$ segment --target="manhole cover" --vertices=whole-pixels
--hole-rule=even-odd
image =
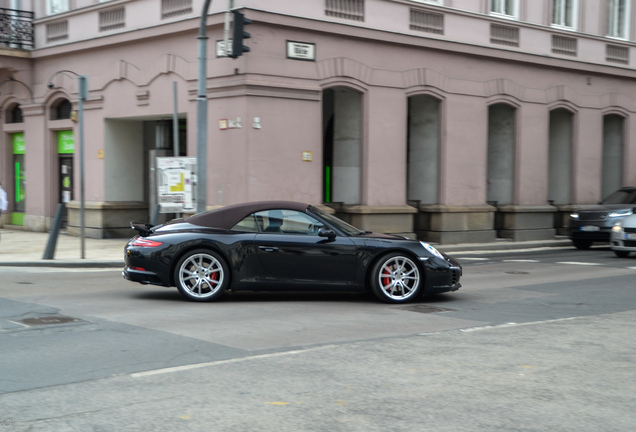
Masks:
[[[66,316],[57,315],[53,316],[29,318],[19,321],[21,323],[28,326],[53,325],[69,323],[74,322],[82,322],[83,320],[76,318]]]
[[[400,308],[403,310],[421,313],[436,313],[443,312],[456,311],[453,309],[424,305],[412,305],[406,307]]]

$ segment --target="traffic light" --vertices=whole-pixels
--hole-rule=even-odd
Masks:
[[[243,45],[243,40],[251,37],[250,33],[244,31],[244,26],[252,23],[252,21],[244,16],[244,14],[237,10],[232,10],[233,18],[233,27],[232,50],[228,57],[235,58],[241,56],[245,52],[250,52],[250,47]]]

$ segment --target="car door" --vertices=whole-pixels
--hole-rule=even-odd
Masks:
[[[290,282],[300,284],[321,284],[348,285],[353,282],[356,264],[356,246],[349,238],[340,236],[330,239],[318,236],[318,231],[323,225],[320,221],[302,212],[282,209],[259,212],[254,215],[259,222],[260,231],[255,238],[255,244],[259,258],[268,275],[280,282]]]

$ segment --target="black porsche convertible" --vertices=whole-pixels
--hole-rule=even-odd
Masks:
[[[275,201],[232,205],[154,226],[132,222],[131,227],[140,233],[126,244],[123,276],[126,280],[169,287],[176,286],[184,297],[193,301],[211,301],[219,299],[227,290],[310,290],[359,291],[370,289],[380,300],[390,303],[408,302],[423,294],[450,292],[460,288],[461,267],[458,262],[426,243],[397,236],[361,231],[329,213],[310,205],[295,202]]]

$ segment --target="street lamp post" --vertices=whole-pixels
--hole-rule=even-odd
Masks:
[[[78,77],[78,116],[79,138],[80,177],[80,237],[81,251],[80,258],[85,259],[85,185],[84,162],[84,109],[83,105],[84,101],[88,99],[88,77],[84,75],[80,75],[70,70],[65,70],[54,73],[49,80],[48,87],[53,88],[55,87],[51,80],[60,73],[69,73]]]
[[[197,176],[196,209],[197,213],[205,211],[206,207],[207,193],[207,95],[206,87],[207,75],[207,17],[210,4],[212,0],[205,0],[201,15],[200,23],[198,51],[199,66],[198,75],[197,114]]]

